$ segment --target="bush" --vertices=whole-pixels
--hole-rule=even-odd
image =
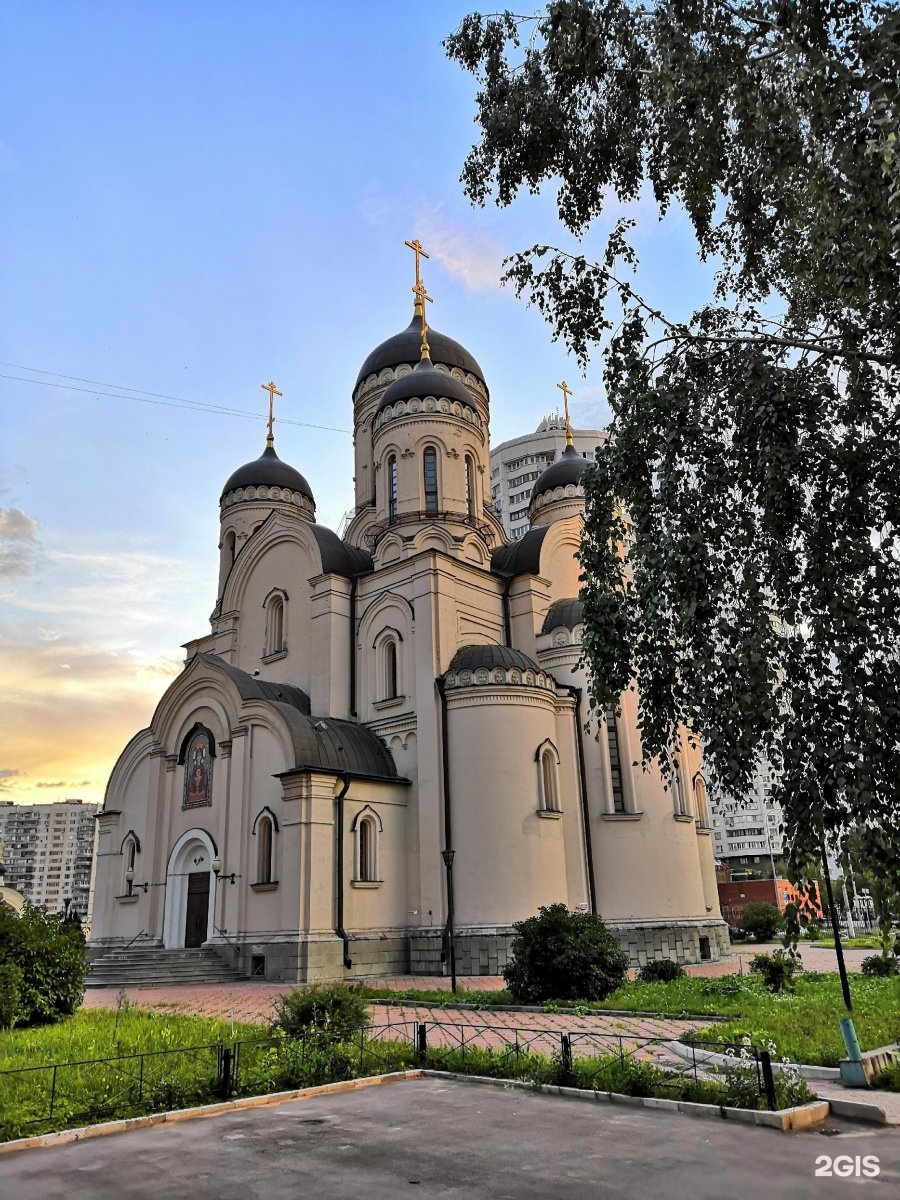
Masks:
[[[14,974],[7,972],[6,992],[11,997],[13,981],[17,984],[19,995],[16,1023],[25,1026],[51,1022],[75,1012],[81,1003],[88,967],[85,950],[85,940],[80,925],[65,921],[61,914],[51,914],[27,904],[18,915],[0,904],[0,968],[11,965],[19,969],[22,978],[16,980]]]
[[[312,1030],[325,1031],[333,1041],[350,1040],[366,1029],[370,1022],[367,1000],[358,988],[341,984],[294,989],[278,999],[275,1004],[276,1014],[275,1029],[281,1029],[288,1037],[302,1037]]]
[[[772,955],[762,954],[755,955],[751,963],[750,969],[751,973],[762,975],[765,986],[770,992],[777,993],[790,989],[793,977],[802,967],[799,960],[788,955],[783,951],[775,951]]]
[[[639,981],[648,983],[663,982],[671,982],[682,977],[686,974],[682,966],[673,960],[667,959],[659,959],[647,963],[639,971],[637,977]]]
[[[0,963],[0,1029],[11,1029],[19,1017],[21,1010],[21,988],[23,977],[22,971],[14,962]]]
[[[747,904],[744,909],[741,917],[742,927],[747,934],[753,936],[758,941],[768,941],[772,939],[783,923],[783,918],[781,912],[775,905],[765,902],[754,901]]]
[[[820,940],[822,933],[820,925],[816,922],[810,921],[805,928],[806,935],[809,940],[814,942]]]
[[[599,916],[588,913],[570,912],[564,903],[539,908],[539,914],[514,925],[515,936],[510,949],[510,961],[502,973],[516,1003],[536,1004],[551,1000],[603,1000],[624,981],[629,963],[629,956],[620,949],[616,940]]]
[[[897,961],[893,955],[885,956],[877,954],[865,957],[862,961],[860,969],[863,974],[876,977],[885,977],[895,975],[897,971]]]

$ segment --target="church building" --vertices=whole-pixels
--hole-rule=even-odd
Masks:
[[[458,974],[495,974],[505,965],[513,923],[554,902],[602,914],[636,964],[661,956],[691,963],[728,952],[727,928],[720,916],[700,756],[685,747],[672,787],[640,766],[634,694],[590,732],[580,657],[579,549],[585,460],[570,444],[533,485],[530,532],[510,543],[491,505],[488,390],[481,367],[468,349],[427,325],[417,242],[416,303],[410,326],[372,350],[354,383],[355,513],[342,538],[317,522],[313,486],[276,454],[271,417],[265,450],[225,481],[220,500],[220,565],[210,632],[186,644],[186,667],[161,698],[149,727],[134,735],[113,769],[101,812],[91,953],[95,958],[133,942],[166,950],[203,946],[216,949],[245,976],[288,981],[449,972],[451,949]]]

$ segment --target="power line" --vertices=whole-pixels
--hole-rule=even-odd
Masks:
[[[60,373],[0,361],[0,365],[84,383],[96,384],[98,387],[78,387],[72,384],[33,379],[0,373],[0,378],[121,400],[125,399],[154,405],[262,421],[266,419],[263,415],[232,407],[147,391],[140,389],[86,379]],[[349,434],[350,430],[280,417],[275,423]],[[118,392],[101,391],[97,388],[117,388]]]

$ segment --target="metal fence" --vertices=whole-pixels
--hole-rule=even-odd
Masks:
[[[546,1082],[573,1083],[598,1090],[615,1090],[627,1070],[638,1064],[647,1074],[647,1085],[665,1090],[722,1077],[708,1062],[708,1053],[728,1054],[747,1086],[773,1110],[777,1105],[769,1055],[747,1046],[722,1043],[685,1043],[684,1058],[673,1054],[669,1038],[583,1031],[564,1032],[473,1023],[403,1020],[371,1026],[352,1039],[338,1041],[319,1030],[295,1039],[276,1034],[261,1038],[71,1062],[0,1070],[0,1127],[10,1136],[100,1119],[166,1111],[235,1096],[261,1094],[421,1066],[455,1072],[522,1075]]]

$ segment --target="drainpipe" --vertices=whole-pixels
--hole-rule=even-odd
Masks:
[[[448,908],[445,937],[449,952],[451,971],[452,991],[456,992],[454,913],[453,908],[453,865],[454,853],[452,840],[451,802],[449,756],[448,715],[444,676],[440,676],[435,679],[440,699],[441,725],[444,834],[444,848],[441,853],[446,872],[448,900]],[[447,956],[442,953],[442,961]]]
[[[344,904],[344,799],[350,787],[350,774],[344,773],[341,777],[344,785],[336,798],[336,903],[336,918],[335,933],[341,938],[343,945],[343,966],[349,970],[352,966],[349,950],[349,938],[343,926]]]
[[[504,580],[503,584],[502,599],[502,609],[503,613],[505,644],[507,648],[512,646],[510,602],[510,591],[514,576],[507,576]]]
[[[575,724],[575,736],[578,758],[580,793],[581,809],[588,880],[590,911],[596,915],[597,909],[591,829],[587,795],[586,774],[581,708],[583,689],[572,685],[565,685],[569,693],[576,701],[574,714]]]
[[[351,581],[349,618],[350,622],[349,655],[349,685],[350,693],[349,714],[351,719],[355,719],[357,715],[356,706],[356,665],[355,642],[356,610],[356,604],[358,577],[354,577]]]

